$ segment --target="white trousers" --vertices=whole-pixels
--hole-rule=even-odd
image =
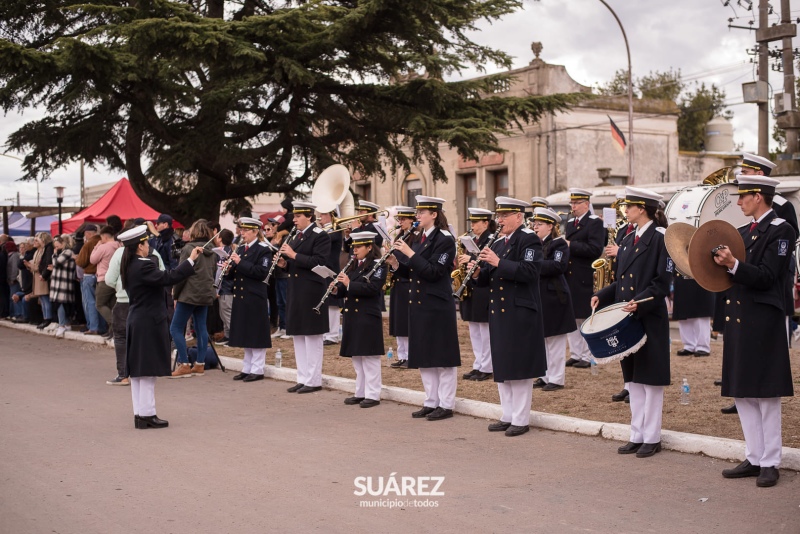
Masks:
[[[323,340],[326,341],[340,342],[339,337],[340,318],[341,312],[340,308],[337,306],[328,306],[329,326],[329,332],[323,335]]]
[[[398,361],[408,361],[408,336],[396,336],[397,344],[397,357]]]
[[[585,340],[580,332],[580,326],[583,322],[583,319],[576,319],[576,323],[579,328],[571,333],[566,334],[569,343],[570,357],[573,359],[589,362],[591,361],[591,353]]]
[[[155,395],[155,389],[156,377],[130,377],[133,409],[134,414],[143,417],[147,417],[156,415]]]
[[[263,375],[264,371],[266,354],[267,349],[265,348],[260,349],[256,348],[244,348],[244,355],[242,372],[248,374]]]
[[[664,386],[654,386],[631,382],[627,384],[630,398],[631,422],[631,434],[630,441],[634,443],[644,443],[655,444],[661,440],[661,433],[664,391]]]
[[[381,355],[375,356],[356,356],[352,357],[352,361],[356,374],[356,382],[355,397],[370,399],[375,400],[380,400],[380,395],[382,386],[381,379]]]
[[[510,423],[515,426],[529,426],[531,409],[533,379],[527,379],[523,380],[511,380],[497,383],[503,415],[502,413],[501,422]]]
[[[565,370],[567,343],[567,334],[545,337],[545,341],[547,364],[547,368],[544,380],[545,382],[563,386],[565,383]]]
[[[433,408],[440,407],[444,409],[454,409],[457,381],[457,367],[437,367],[435,368],[420,368],[420,372],[426,397],[424,402],[424,406]]]
[[[693,352],[700,351],[710,352],[710,342],[711,328],[710,317],[687,319],[678,321],[679,331],[684,350],[685,349]]]
[[[293,338],[297,371],[297,382],[310,387],[317,387],[321,386],[321,380],[323,356],[323,335],[304,336],[296,335]]]
[[[486,373],[492,373],[493,369],[491,355],[489,323],[477,322],[469,322],[469,332],[475,360],[474,359],[473,369]]]
[[[752,465],[764,467],[779,467],[781,462],[782,446],[781,421],[781,397],[772,398],[735,398],[735,402],[744,434],[746,446],[745,450],[746,458]]]

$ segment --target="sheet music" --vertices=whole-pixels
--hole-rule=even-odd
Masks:
[[[322,278],[335,278],[338,274],[327,267],[323,265],[318,265],[310,270]]]
[[[617,216],[616,209],[612,208],[603,208],[603,216],[602,214],[603,219],[604,227],[609,228],[616,228],[616,218]]]
[[[227,259],[230,255],[221,247],[216,247],[211,250],[215,253],[216,253],[219,258],[223,260]]]
[[[461,236],[461,242],[467,252],[474,254],[479,254],[480,250],[472,238],[468,236]]]

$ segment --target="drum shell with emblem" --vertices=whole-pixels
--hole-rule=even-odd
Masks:
[[[608,307],[595,314],[594,318],[589,318],[582,323],[580,331],[597,363],[604,364],[621,359],[634,353],[643,346],[647,339],[643,326],[640,321],[631,314],[622,310],[628,303],[619,303]]]
[[[692,186],[679,190],[670,200],[665,209],[665,214],[669,224],[680,222],[689,224],[699,228],[703,223],[713,220],[724,220],[737,227],[749,222],[749,218],[745,216],[737,204],[738,196],[733,195],[737,190],[737,185],[729,183],[715,185],[704,185]]]

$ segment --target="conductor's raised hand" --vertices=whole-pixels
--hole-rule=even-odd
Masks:
[[[191,260],[194,261],[203,253],[203,247],[194,247],[190,255]]]

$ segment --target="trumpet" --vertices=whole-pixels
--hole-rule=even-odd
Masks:
[[[384,264],[388,257],[394,250],[391,245],[390,245],[388,250],[377,260],[372,268],[364,277],[368,279],[373,275],[378,268]],[[419,222],[415,221],[412,225],[411,229],[407,235],[402,237],[401,239],[408,243],[408,241],[413,235],[417,235],[418,232],[413,231],[419,226]]]
[[[268,284],[271,277],[278,262],[281,257],[280,250],[273,258],[272,263],[268,272],[267,277],[263,281],[263,283]],[[290,242],[296,234],[298,230],[297,226],[294,226],[287,239],[285,242],[286,243]]]
[[[320,313],[320,309],[333,290],[336,283],[336,279],[333,280],[335,281],[331,283],[320,301],[313,309],[319,316]],[[355,255],[352,255],[347,263],[344,268],[340,271],[339,275],[343,274],[351,265],[355,260]]]
[[[219,289],[222,280],[225,276],[229,274],[231,266],[233,263],[230,256],[224,260],[219,276],[216,279],[213,285],[215,289]],[[231,244],[231,256],[237,249],[239,244]]]
[[[481,262],[479,261],[475,261],[471,268],[468,269],[461,285],[452,295],[460,300],[461,300],[468,283],[477,268]],[[490,235],[483,249],[490,248],[500,235],[503,225],[498,225],[496,232]]]

